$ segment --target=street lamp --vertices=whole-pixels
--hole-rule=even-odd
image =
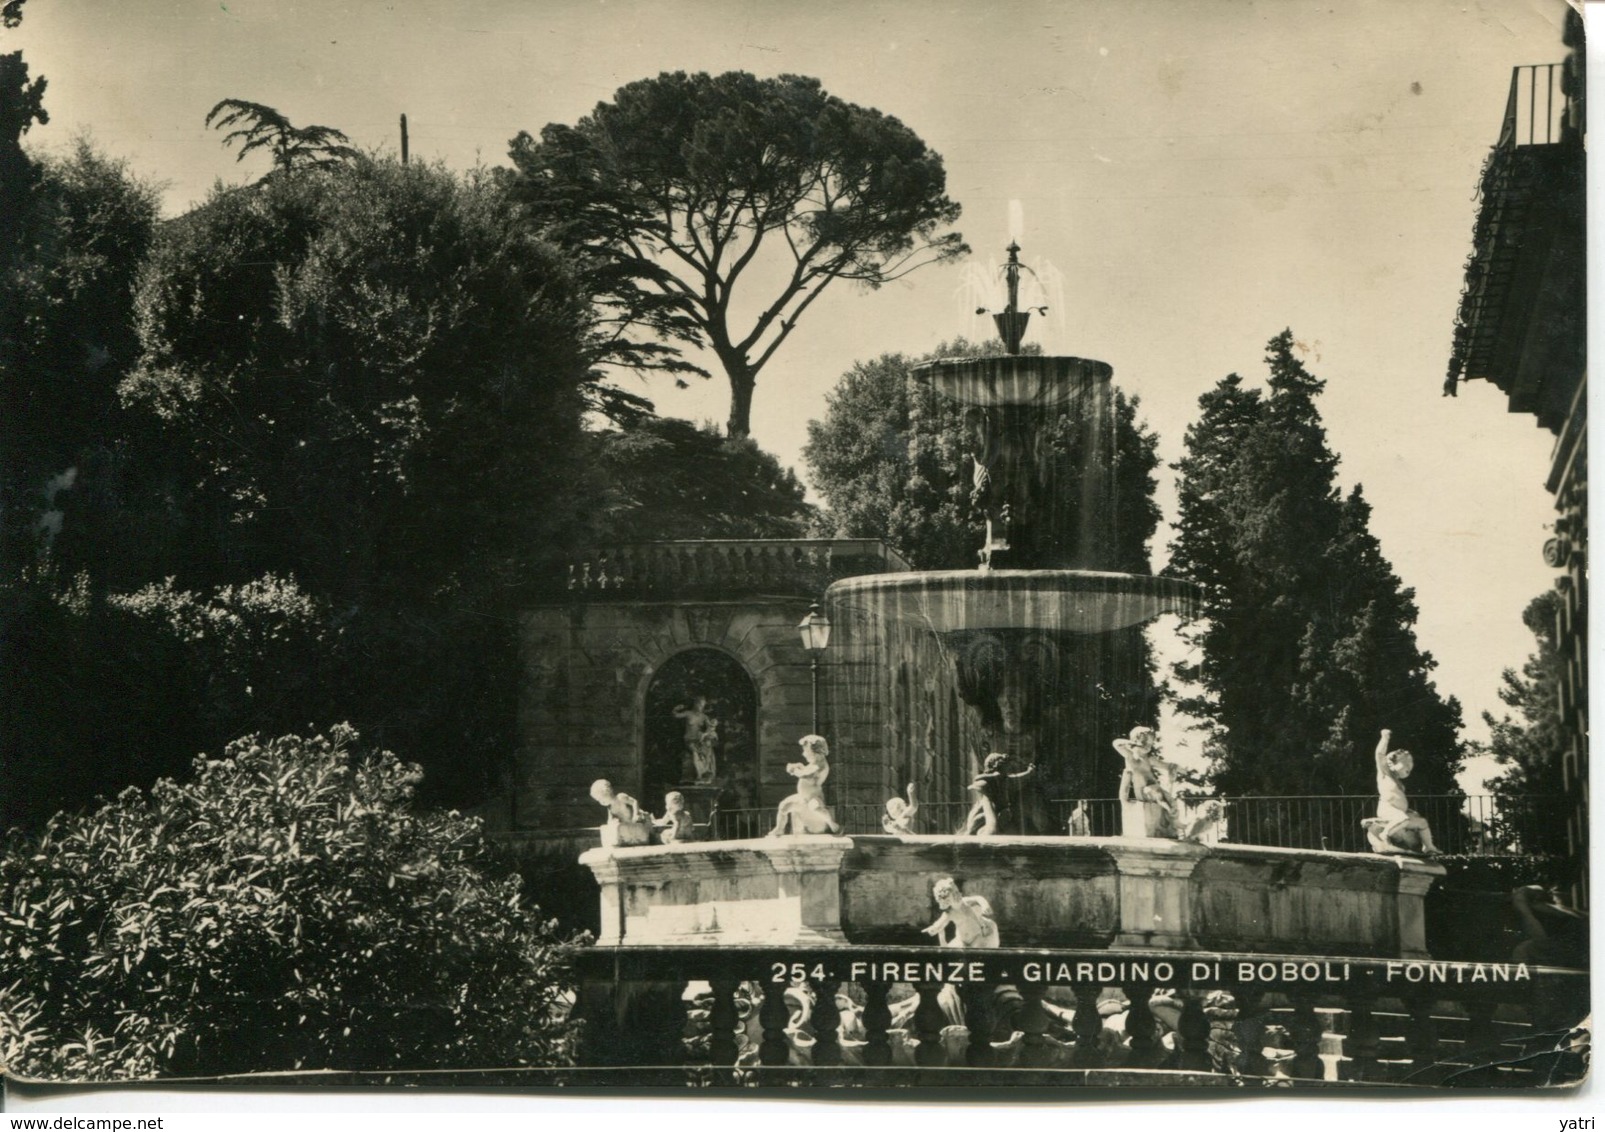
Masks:
[[[797,626],[802,646],[810,655],[812,682],[812,730],[814,734],[819,734],[819,659],[828,644],[831,626],[827,617],[821,612],[817,602],[811,605],[809,612]]]

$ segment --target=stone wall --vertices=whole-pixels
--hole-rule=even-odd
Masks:
[[[521,647],[524,673],[511,824],[514,829],[555,829],[597,826],[604,815],[587,794],[591,782],[603,777],[660,813],[663,799],[641,796],[645,735],[643,705],[654,674],[677,653],[696,648],[716,648],[735,659],[753,681],[757,694],[757,738],[761,800],[770,805],[791,792],[792,781],[783,768],[796,758],[797,742],[811,727],[812,693],[810,662],[798,639],[796,624],[808,607],[793,600],[751,598],[734,601],[579,603],[532,609],[522,618]]]

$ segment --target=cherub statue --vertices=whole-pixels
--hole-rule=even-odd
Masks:
[[[1069,817],[1067,825],[1067,832],[1069,836],[1085,837],[1091,835],[1090,820],[1086,810],[1086,799],[1080,799],[1076,804]]]
[[[635,799],[626,793],[615,792],[609,780],[599,779],[591,784],[590,797],[608,810],[608,820],[600,829],[602,845],[610,847],[638,846],[651,844],[653,837],[653,825],[650,815],[643,813]]]
[[[829,833],[840,834],[841,829],[824,803],[823,786],[830,773],[828,743],[821,735],[808,735],[799,740],[805,761],[787,764],[786,771],[798,780],[798,791],[782,801],[777,810],[777,823],[769,836],[804,833],[811,834]]]
[[[683,794],[678,791],[670,791],[664,796],[665,812],[662,818],[654,818],[654,825],[660,830],[659,837],[663,844],[683,843],[694,840],[694,825],[692,816],[686,808]]]
[[[1420,814],[1409,808],[1403,781],[1413,771],[1413,758],[1407,750],[1389,751],[1391,731],[1383,728],[1375,754],[1376,780],[1379,797],[1376,817],[1361,821],[1373,852],[1392,854],[1411,852],[1438,853],[1428,823]]]
[[[1004,754],[994,753],[988,755],[982,769],[969,786],[977,798],[958,832],[962,836],[992,836],[998,832],[998,818],[994,802],[990,794],[992,787],[1002,779],[1002,765],[1008,757]]]
[[[887,833],[903,835],[914,835],[913,820],[919,808],[916,795],[916,786],[912,782],[907,785],[906,798],[895,796],[887,800],[885,804],[886,813],[882,820],[883,827]]]
[[[1125,763],[1118,792],[1121,803],[1140,802],[1151,803],[1162,807],[1159,828],[1152,831],[1151,835],[1175,837],[1175,798],[1164,780],[1168,769],[1158,754],[1155,733],[1151,727],[1135,726],[1127,739],[1115,739],[1112,744],[1121,755]]]
[[[1137,726],[1132,729],[1127,739],[1115,739],[1113,745],[1122,756],[1125,764],[1118,793],[1120,801],[1143,801],[1156,802],[1173,809],[1175,800],[1164,783],[1162,762],[1158,755],[1155,733],[1151,727]]]
[[[717,769],[716,754],[718,721],[706,711],[707,702],[706,697],[696,696],[691,706],[678,705],[671,711],[674,716],[685,721],[684,741],[691,764],[696,784],[705,785],[714,783]]]
[[[1000,938],[992,907],[984,897],[978,895],[962,896],[953,877],[941,877],[933,884],[933,896],[942,914],[922,932],[937,938],[942,947],[973,949],[991,949],[1000,947]],[[954,930],[951,936],[946,933],[950,925]]]

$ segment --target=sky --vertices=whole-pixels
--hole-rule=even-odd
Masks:
[[[1321,404],[1344,487],[1362,482],[1384,551],[1420,603],[1419,639],[1438,661],[1437,685],[1463,702],[1471,738],[1486,737],[1481,711],[1496,710],[1500,673],[1533,651],[1521,610],[1554,580],[1539,555],[1553,507],[1543,485],[1553,438],[1482,382],[1447,400],[1440,393],[1474,219],[1479,168],[1500,127],[1513,66],[1561,60],[1562,0],[995,0],[989,4],[820,0],[462,0],[449,4],[371,0],[32,0],[19,30],[0,33],[0,50],[22,48],[34,74],[47,76],[49,123],[28,135],[33,146],[60,149],[82,134],[164,188],[165,209],[175,215],[201,199],[217,179],[234,184],[262,174],[265,156],[237,163],[202,119],[224,97],[270,104],[296,122],[337,126],[360,147],[395,151],[398,114],[408,114],[411,155],[459,169],[504,163],[512,135],[578,119],[625,83],[670,69],[813,75],[835,96],[897,116],[943,157],[972,257],[872,291],[838,282],[816,301],[757,382],[752,434],[801,474],[807,423],[851,364],[889,352],[920,354],[960,334],[976,335],[1004,246],[1016,234],[1051,309],[1028,333],[1049,352],[1101,359],[1114,366],[1116,385],[1139,397],[1167,464],[1177,459],[1199,396],[1230,372],[1261,379],[1265,342],[1291,327],[1309,369],[1328,383]],[[729,390],[720,376],[681,392],[660,379],[639,385],[666,415],[723,422]],[[1491,768],[1479,763],[1461,781],[1475,791]],[[1174,491],[1167,472],[1160,504],[1174,516]],[[1188,740],[1176,734],[1166,750],[1185,756]]]

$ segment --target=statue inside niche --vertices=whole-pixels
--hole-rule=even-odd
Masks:
[[[783,800],[777,809],[777,822],[769,836],[780,836],[784,834],[838,834],[842,831],[824,801],[823,787],[830,773],[828,743],[821,735],[806,735],[799,741],[805,761],[788,763],[786,771],[798,780],[797,792]]]
[[[1413,771],[1413,758],[1407,750],[1389,751],[1391,731],[1383,728],[1375,753],[1376,779],[1379,797],[1376,817],[1361,821],[1373,852],[1389,854],[1408,852],[1437,853],[1429,825],[1419,813],[1409,808],[1403,781]]]
[[[590,787],[590,797],[607,810],[609,820],[600,828],[601,844],[605,847],[623,847],[649,845],[653,842],[654,829],[651,816],[643,812],[634,798],[626,793],[615,792],[609,780],[599,778]]]
[[[685,721],[686,770],[697,785],[710,785],[715,783],[717,771],[716,750],[718,739],[718,720],[708,712],[706,697],[696,696],[691,705],[678,705],[671,710],[674,717]]]

